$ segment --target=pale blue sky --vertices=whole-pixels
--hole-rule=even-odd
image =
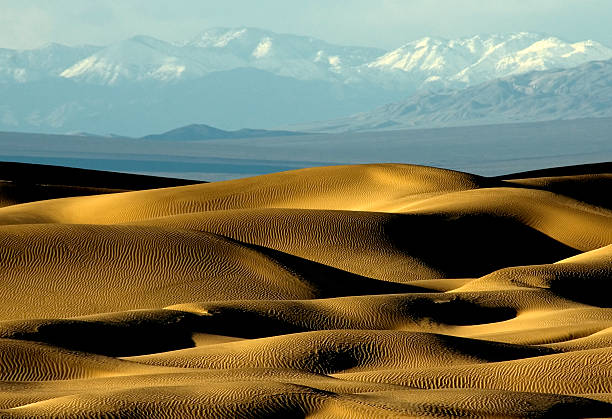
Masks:
[[[408,41],[424,36],[459,37],[482,33],[525,31],[542,32],[556,35],[571,41],[595,39],[612,47],[612,1],[608,0],[299,0],[178,0],[172,1],[144,0],[0,0],[0,48],[33,48],[48,42],[58,42],[68,44],[107,44],[138,34],[145,34],[171,41],[179,41],[191,38],[204,28],[218,26],[238,27],[243,26],[259,27],[279,32],[309,35],[337,43],[375,46],[383,48],[395,48]]]

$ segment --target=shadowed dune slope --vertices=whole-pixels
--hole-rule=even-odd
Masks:
[[[507,183],[520,185],[522,187],[529,187],[549,191],[558,194],[564,195],[589,204],[602,207],[608,209],[612,209],[612,197],[608,194],[602,194],[601,191],[612,189],[612,173],[608,174],[564,176],[558,177],[528,178],[511,180]]]
[[[159,226],[211,232],[244,242],[275,249],[362,275],[397,282],[446,277],[475,277],[507,265],[520,265],[554,261],[577,253],[575,249],[513,219],[483,214],[462,216],[429,214],[394,214],[377,212],[281,209],[260,209],[256,210],[214,211],[160,218],[136,223],[140,225]],[[479,263],[466,262],[478,257]],[[507,240],[497,240],[501,234]],[[523,243],[518,249],[515,243]]]
[[[514,173],[494,177],[491,179],[504,180],[508,180],[532,178],[563,177],[581,175],[595,175],[608,174],[612,173],[612,162],[601,162],[599,163],[593,163],[540,169]]]
[[[612,417],[612,213],[610,164],[575,166],[487,178],[441,169],[395,163],[306,169],[232,181],[192,185],[150,184],[147,190],[136,190],[135,178],[90,173],[89,184],[69,183],[69,172],[51,168],[51,176],[65,176],[55,189],[45,186],[31,173],[28,183],[0,183],[0,220],[0,418],[168,418],[307,417],[311,418],[448,417]],[[81,187],[85,196],[58,198]]]
[[[140,175],[119,173],[55,166],[9,162],[0,162],[0,207],[35,201],[45,200],[57,198],[122,192],[134,190],[176,186],[200,183],[195,181]]]
[[[545,191],[513,188],[487,188],[456,193],[451,193],[413,203],[405,207],[402,211],[411,214],[442,214],[455,217],[485,215],[517,220],[523,224],[575,249],[586,251],[609,245],[612,241],[612,211],[591,205]]]
[[[67,197],[82,196],[125,192],[128,190],[119,189],[87,187],[56,185],[42,185],[0,180],[0,207],[5,207],[28,202],[44,200]]]

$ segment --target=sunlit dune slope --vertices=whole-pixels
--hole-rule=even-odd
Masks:
[[[611,163],[549,169],[490,178],[422,166],[383,164],[314,168],[224,182],[179,186],[152,184],[149,189],[56,199],[49,190],[19,188],[21,198],[0,209],[0,418],[171,418],[304,417],[314,418],[445,417],[612,417],[612,248]],[[68,191],[78,188],[140,189],[115,173],[112,185],[56,183]],[[0,198],[12,193],[0,188]]]
[[[608,404],[585,398],[550,394],[469,390],[431,390],[426,392],[412,389],[370,393],[345,394],[319,390],[308,386],[270,381],[217,380],[204,380],[192,386],[152,386],[126,390],[108,390],[91,391],[81,396],[63,396],[6,410],[2,417],[9,418],[51,418],[59,416],[81,417],[96,416],[142,418],[148,417],[171,418],[209,418],[252,417],[315,418],[348,417],[361,418],[436,417],[538,417],[544,413],[551,417],[594,417],[609,414]]]
[[[64,223],[107,224],[143,220],[166,216],[197,212],[218,210],[269,208],[331,209],[338,210],[385,210],[400,205],[407,198],[473,188],[490,183],[487,179],[458,172],[418,166],[385,164],[381,165],[341,166],[306,169],[242,179],[199,185],[80,198],[62,199],[50,202],[32,203],[0,211],[0,224],[60,222]]]
[[[139,308],[152,308],[195,299],[289,299],[416,290],[420,288],[387,283],[357,276],[328,267],[271,251],[259,251],[214,234],[178,230],[125,226],[99,226],[46,224],[6,226],[0,227],[0,262],[4,268],[0,272],[1,294],[6,303],[0,305],[0,318],[11,319],[74,315]]]
[[[420,368],[441,365],[460,365],[530,357],[552,353],[553,349],[519,346],[440,335],[397,331],[331,330],[302,333],[210,345],[164,353],[125,358],[142,364],[172,367],[214,369],[245,368],[266,368],[287,369],[324,374],[349,371],[358,371],[395,368]]]
[[[83,353],[73,352],[38,343],[4,339],[0,339],[0,349],[3,355],[0,361],[0,380],[21,382],[36,381],[48,381],[111,376],[120,375],[130,375],[167,371],[171,369],[152,369],[145,366],[102,356]]]

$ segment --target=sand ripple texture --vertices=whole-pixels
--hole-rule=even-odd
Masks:
[[[565,167],[491,178],[423,166],[381,164],[314,168],[217,183],[198,184],[154,178],[86,173],[76,177],[65,169],[8,165],[0,169],[0,418],[211,418],[548,417],[612,417],[612,164]]]

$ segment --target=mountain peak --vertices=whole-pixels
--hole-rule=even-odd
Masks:
[[[375,76],[382,77],[386,72],[404,73],[417,81],[418,87],[424,88],[431,83],[438,85],[469,85],[486,81],[494,78],[536,70],[572,67],[588,61],[612,58],[612,50],[600,44],[588,41],[571,44],[557,37],[539,33],[523,32],[516,33],[479,35],[451,40],[440,38],[426,37],[409,43],[380,57],[367,65],[368,69],[379,72]]]
[[[181,127],[159,134],[149,135],[141,138],[151,140],[186,141],[193,141],[215,139],[250,138],[273,137],[303,135],[304,133],[292,131],[274,131],[259,129],[244,128],[236,131],[230,131],[222,130],[206,124],[191,124],[186,126]]]
[[[272,32],[258,28],[246,27],[233,28],[223,27],[215,27],[203,31],[186,44],[189,45],[204,48],[227,48],[231,43],[248,41],[252,41],[266,36],[270,37],[276,35]]]
[[[291,127],[312,132],[347,132],[407,129],[421,127],[425,128],[468,125],[585,118],[612,118],[612,109],[609,105],[612,94],[612,60],[588,62],[572,68],[537,71],[495,79],[461,89],[448,89],[436,92],[420,92],[401,102],[391,103],[368,112],[364,112],[340,119],[308,124],[298,124]]]
[[[128,104],[140,103],[143,108],[167,109],[152,117],[164,120],[168,107],[175,106],[175,112],[185,114],[187,105],[194,108],[189,121],[205,115],[215,123],[228,124],[235,110],[246,103],[268,103],[280,95],[295,96],[298,90],[303,97],[291,97],[270,112],[265,105],[253,113],[268,118],[270,114],[291,114],[286,103],[296,103],[299,107],[299,119],[320,118],[321,109],[349,109],[349,113],[408,97],[419,90],[436,91],[446,88],[463,88],[502,77],[538,70],[571,68],[589,61],[612,59],[612,50],[592,40],[571,43],[551,35],[525,32],[479,35],[455,39],[428,36],[405,44],[399,48],[388,52],[374,48],[336,45],[310,37],[276,33],[256,28],[241,27],[237,28],[212,28],[203,32],[191,42],[179,45],[147,36],[139,35],[105,47],[72,47],[55,44],[36,50],[0,50],[0,87],[12,88],[12,83],[33,90],[32,81],[43,81],[60,105],[44,108],[45,100],[38,107],[24,106],[22,110],[10,105],[0,112],[0,127],[51,126],[55,131],[67,126],[66,122],[114,112],[117,120],[125,117],[119,109],[125,109]],[[90,85],[127,87],[112,90],[107,108],[104,98],[95,103],[86,94],[89,90],[57,78]],[[213,102],[217,116],[201,111],[203,104]],[[162,126],[176,126],[186,122],[185,118],[177,118]],[[167,100],[180,92],[182,97],[170,106]],[[258,84],[252,81],[255,73],[266,78]],[[70,129],[91,130],[74,122]],[[72,99],[68,100],[65,89],[74,89]],[[327,100],[339,105],[321,104]],[[155,94],[149,94],[154,82]],[[147,92],[126,99],[137,92]],[[109,126],[109,130],[123,130]],[[249,105],[250,110],[260,105]]]

